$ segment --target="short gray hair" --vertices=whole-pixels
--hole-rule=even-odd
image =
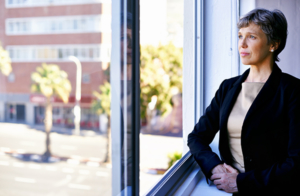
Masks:
[[[238,29],[249,26],[250,23],[253,23],[259,26],[261,29],[266,35],[268,40],[268,44],[271,43],[275,44],[274,43],[278,42],[280,44],[279,45],[278,49],[274,51],[274,59],[275,61],[279,61],[278,54],[285,48],[288,31],[287,28],[287,21],[284,15],[281,11],[276,9],[272,11],[267,10],[267,9],[258,8],[251,11],[242,17],[237,24]]]

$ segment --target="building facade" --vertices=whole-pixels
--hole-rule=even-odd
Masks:
[[[105,82],[108,77],[105,73],[109,65],[110,58],[111,38],[111,2],[106,0],[35,0],[0,0],[0,40],[2,47],[8,51],[12,62],[12,73],[7,77],[1,74],[0,77],[0,121],[11,122],[20,122],[30,124],[38,124],[43,123],[45,98],[41,94],[32,93],[30,89],[31,83],[31,74],[43,63],[59,65],[60,69],[66,71],[72,86],[72,91],[69,98],[69,103],[65,104],[57,97],[53,97],[53,123],[62,126],[73,126],[73,108],[75,104],[76,74],[76,67],[75,63],[69,60],[69,56],[75,56],[80,60],[82,67],[81,102],[81,126],[96,129],[99,127],[99,118],[92,111],[93,91],[99,91],[99,86]]]

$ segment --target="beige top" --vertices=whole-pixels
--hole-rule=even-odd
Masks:
[[[243,83],[242,84],[242,88],[233,107],[228,119],[228,124],[227,124],[230,149],[234,159],[233,164],[233,166],[237,168],[241,173],[245,173],[244,165],[244,161],[241,146],[241,132],[243,123],[246,115],[251,105],[261,89],[262,89],[264,83],[256,82],[245,82]]]

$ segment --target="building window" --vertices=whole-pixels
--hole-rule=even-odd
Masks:
[[[88,84],[89,82],[90,84],[90,74],[83,74],[82,77],[82,83]]]
[[[24,7],[30,7],[47,6],[51,6],[68,5],[85,4],[104,3],[108,2],[109,4],[110,0],[6,0],[6,6],[7,8]]]
[[[12,83],[15,81],[15,77],[14,73],[10,73],[8,76],[8,81]]]
[[[49,45],[27,46],[7,46],[6,48],[9,53],[12,62],[29,62],[36,61],[34,62],[61,61],[69,61],[68,57],[73,55],[77,57],[81,61],[93,61],[110,62],[110,50],[111,46],[107,44],[83,44],[81,45]]]
[[[51,34],[55,33],[59,34],[66,33],[81,33],[100,32],[104,32],[110,31],[110,27],[106,25],[101,25],[101,23],[110,24],[110,17],[103,15],[87,15],[89,16],[83,15],[85,16],[61,16],[47,17],[25,18],[10,18],[6,19],[6,35],[20,35],[43,34]]]

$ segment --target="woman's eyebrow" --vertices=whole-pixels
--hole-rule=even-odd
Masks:
[[[249,32],[245,32],[245,34],[252,34],[259,35],[257,34],[259,33],[255,32],[247,31]],[[239,30],[238,34],[242,34]]]

